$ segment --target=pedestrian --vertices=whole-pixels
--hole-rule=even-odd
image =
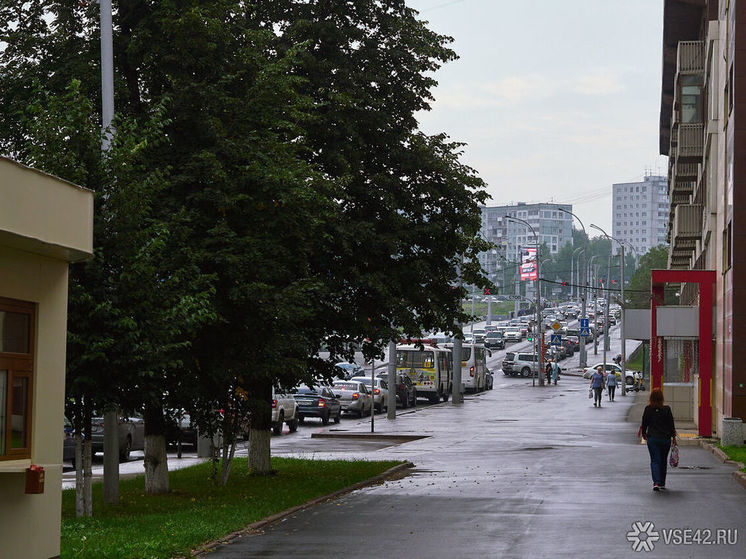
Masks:
[[[618,383],[615,371],[613,370],[608,373],[606,382],[608,393],[609,400],[613,402],[615,394],[615,390]]]
[[[557,381],[559,377],[560,367],[558,363],[558,358],[554,357],[556,358],[551,362],[551,374],[554,385],[557,385]]]
[[[551,361],[547,361],[544,372],[546,377],[546,384],[550,384],[551,373],[552,371]]]
[[[659,387],[650,391],[649,403],[644,410],[640,430],[640,434],[647,444],[651,460],[651,471],[653,483],[653,491],[658,491],[666,487],[666,479],[668,454],[672,444],[676,444],[676,432],[673,415],[669,406],[665,405],[663,393]]]
[[[594,395],[594,407],[601,407],[601,403],[602,393],[604,386],[604,380],[603,369],[600,365],[596,368],[596,372],[591,376],[591,380],[590,387],[593,391]]]

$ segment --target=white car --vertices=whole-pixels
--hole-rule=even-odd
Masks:
[[[287,423],[291,433],[297,431],[299,422],[298,405],[292,394],[287,393],[281,390],[273,388],[272,401],[272,433],[279,436],[282,432],[283,423]]]
[[[342,412],[354,413],[361,417],[372,412],[373,403],[369,391],[365,383],[353,380],[344,381],[339,379],[333,383],[333,391],[340,401],[342,408]]]
[[[522,339],[522,334],[520,330],[514,329],[510,329],[505,331],[504,338],[506,342],[520,342]]]
[[[626,370],[626,384],[628,389],[637,390],[644,390],[644,386],[642,383],[642,373],[638,372],[639,371]],[[622,372],[622,367],[613,362],[606,362],[606,373],[610,375],[612,371],[616,375],[617,379],[621,380]],[[583,378],[590,379],[598,366],[603,367],[603,363],[597,363],[592,366],[584,369]]]
[[[375,383],[373,387],[372,394],[373,404],[376,411],[381,412],[387,410],[388,394],[388,386],[387,381],[381,378],[374,379]],[[349,380],[360,382],[366,385],[366,386],[370,392],[371,387],[371,379],[368,377],[355,377]]]

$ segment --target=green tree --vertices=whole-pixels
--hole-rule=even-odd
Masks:
[[[652,248],[640,258],[637,269],[632,276],[629,282],[629,287],[625,293],[625,297],[627,301],[627,307],[641,309],[650,308],[651,292],[650,294],[651,280],[651,270],[658,269],[666,269],[668,262],[668,247],[661,245]],[[664,292],[665,300],[665,304],[674,304],[674,289],[667,286]]]

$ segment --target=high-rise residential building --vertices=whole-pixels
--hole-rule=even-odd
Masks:
[[[746,313],[746,268],[740,265],[746,252],[746,235],[739,228],[746,220],[746,203],[736,204],[742,189],[746,192],[746,128],[739,124],[739,111],[746,113],[746,98],[740,88],[746,78],[746,2],[729,0],[664,0],[663,61],[659,141],[661,154],[669,156],[669,270],[682,272],[674,277],[687,277],[690,272],[711,271],[716,288],[704,298],[696,282],[683,282],[677,286],[681,304],[697,308],[707,317],[710,309],[702,308],[702,301],[714,296],[714,334],[712,340],[666,339],[655,348],[651,333],[651,355],[660,354],[665,363],[663,378],[682,390],[689,389],[692,401],[681,410],[694,409],[694,422],[712,424],[717,433],[725,418],[746,418],[746,369],[740,365],[746,360],[746,345],[739,342],[746,336],[746,321],[741,319]],[[700,366],[697,355],[712,355]],[[710,416],[705,415],[709,408],[712,404]]]
[[[532,226],[539,238],[539,243],[547,246],[551,254],[555,254],[568,243],[572,244],[572,216],[558,209],[572,212],[572,205],[566,204],[545,203],[529,204],[520,202],[515,205],[489,206],[482,207],[482,221],[481,234],[483,238],[495,244],[497,248],[480,255],[480,261],[484,270],[499,283],[501,276],[496,275],[512,262],[520,261],[520,249],[524,247],[535,246],[535,240],[532,232],[522,223],[505,219],[506,215],[524,220]],[[541,255],[541,259],[545,259],[548,255]]]
[[[642,255],[655,246],[667,244],[667,232],[669,213],[668,182],[665,176],[648,175],[640,182],[621,183],[613,184],[612,215],[612,237],[633,247],[637,254]],[[614,249],[618,251],[618,245],[614,244]]]

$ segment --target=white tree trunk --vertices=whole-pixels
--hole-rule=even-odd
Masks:
[[[145,438],[145,457],[144,461],[145,471],[145,489],[147,494],[161,494],[169,492],[169,483],[165,436],[161,435],[147,435]]]
[[[250,471],[254,473],[265,474],[271,472],[271,462],[270,445],[271,431],[268,429],[264,430],[256,429],[252,426],[249,433],[249,440],[248,463]]]

